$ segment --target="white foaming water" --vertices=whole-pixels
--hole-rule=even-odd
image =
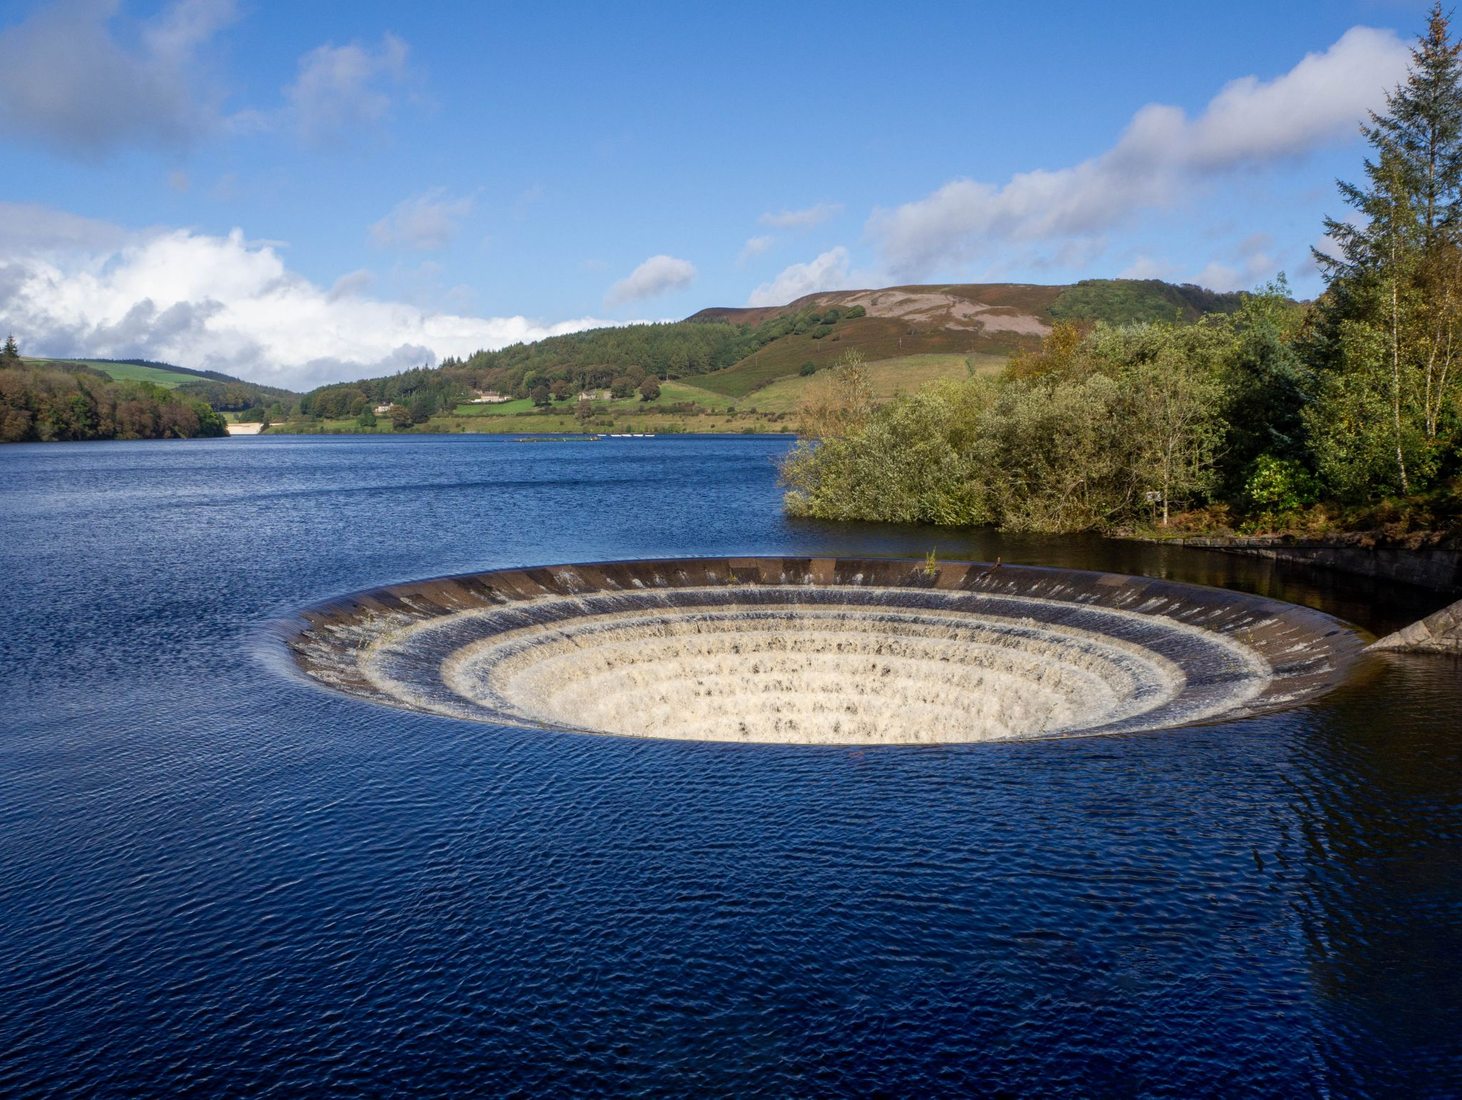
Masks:
[[[924,593],[924,602],[946,601],[959,607],[900,606],[900,590],[857,587],[855,603],[834,602],[839,589],[824,587],[807,604],[795,587],[739,602],[736,589],[676,588],[673,599],[648,593],[553,597],[433,617],[382,630],[359,655],[357,669],[380,695],[409,706],[451,715],[643,737],[739,741],[860,744],[963,742],[1178,724],[1237,710],[1269,684],[1270,665],[1235,639],[1152,613],[1033,598],[1005,600],[984,614],[970,608],[968,594]]]

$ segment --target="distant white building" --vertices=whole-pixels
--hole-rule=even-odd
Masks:
[[[389,413],[392,406],[388,402],[375,406],[373,411],[375,415],[385,415]]]
[[[504,403],[512,400],[511,396],[489,391],[476,391],[475,396],[470,399],[468,403],[473,404],[491,404]]]

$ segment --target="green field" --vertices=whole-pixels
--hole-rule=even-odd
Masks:
[[[663,407],[674,404],[695,403],[708,410],[723,410],[736,404],[735,400],[723,394],[710,391],[690,382],[666,381],[661,385],[661,396],[656,402],[644,402],[637,396],[595,403],[608,405],[616,415],[634,414],[640,412],[652,413]],[[524,398],[501,403],[480,405],[460,404],[455,407],[452,416],[470,419],[516,417],[541,415],[531,400]],[[553,402],[549,407],[553,414],[572,417],[576,401],[572,399],[562,402]]]
[[[353,418],[306,422],[296,421],[271,426],[267,434],[412,434],[491,434],[496,435],[645,433],[656,434],[763,433],[790,433],[795,429],[791,419],[770,415],[732,414],[683,415],[654,412],[640,415],[611,415],[597,418],[584,427],[575,416],[555,413],[494,417],[436,417],[406,433],[397,433],[385,421],[372,428],[360,428]]]
[[[916,328],[903,321],[885,317],[865,317],[841,321],[820,339],[814,339],[811,334],[783,336],[729,368],[694,378],[695,386],[742,400],[757,392],[759,408],[759,391],[781,379],[796,378],[806,362],[821,370],[836,363],[848,349],[860,351],[869,362],[905,362],[918,359],[952,357],[960,361],[969,356],[979,358],[998,357],[1003,362],[1013,349],[1030,342],[1004,333],[986,334],[945,328]]]
[[[198,376],[153,367],[134,364],[81,359],[34,359],[26,356],[26,361],[42,365],[78,364],[101,371],[117,381],[142,381],[170,389],[185,383],[199,381]]]
[[[967,361],[972,362],[978,373],[992,373],[1003,368],[1008,360],[1003,356],[991,355],[921,354],[866,364],[875,399],[888,400],[901,393],[909,393],[930,382],[944,378],[963,378],[968,374]],[[794,413],[817,375],[808,377],[784,378],[752,393],[744,399],[745,406],[764,413]]]

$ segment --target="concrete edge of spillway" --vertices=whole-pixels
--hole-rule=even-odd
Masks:
[[[1209,695],[1205,705],[1169,703],[1146,714],[1069,729],[1057,724],[1030,736],[1076,735],[1156,728],[1243,717],[1293,706],[1343,683],[1370,637],[1355,627],[1317,610],[1240,592],[1145,577],[1048,567],[894,559],[791,557],[728,557],[580,563],[497,570],[392,584],[336,597],[307,608],[281,625],[295,664],[309,679],[328,688],[389,705],[512,726],[624,734],[621,729],[514,705],[486,689],[481,697],[459,698],[442,686],[442,667],[463,647],[532,623],[545,638],[560,639],[563,625],[586,622],[612,608],[611,619],[671,607],[692,618],[711,603],[719,608],[793,606],[832,600],[875,615],[907,609],[926,615],[993,608],[1017,635],[1022,623],[1101,638],[1101,622],[1138,623],[1136,640],[1112,643],[1152,649],[1152,660],[1176,659],[1191,696]],[[1234,672],[1210,672],[1203,645],[1231,650],[1257,671],[1229,706],[1212,703],[1217,687],[1200,681],[1245,678]],[[492,622],[465,640],[460,631],[418,645],[419,652],[381,654],[382,642],[455,621]],[[886,743],[833,737],[816,738],[834,743]],[[751,739],[801,741],[800,735],[772,736]],[[951,735],[945,741],[984,739]],[[711,740],[744,738],[709,734]]]

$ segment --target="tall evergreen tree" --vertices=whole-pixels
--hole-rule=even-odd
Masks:
[[[1360,216],[1354,221],[1327,218],[1324,225],[1339,254],[1314,253],[1329,282],[1312,351],[1321,371],[1318,402],[1308,419],[1318,465],[1336,486],[1354,495],[1389,486],[1406,493],[1422,486],[1442,462],[1458,412],[1458,377],[1462,370],[1462,60],[1440,3],[1431,10],[1427,30],[1414,48],[1406,80],[1388,95],[1385,113],[1373,113],[1363,132],[1376,152],[1366,161],[1364,184],[1338,183],[1341,196]],[[1384,453],[1386,469],[1373,467]]]

